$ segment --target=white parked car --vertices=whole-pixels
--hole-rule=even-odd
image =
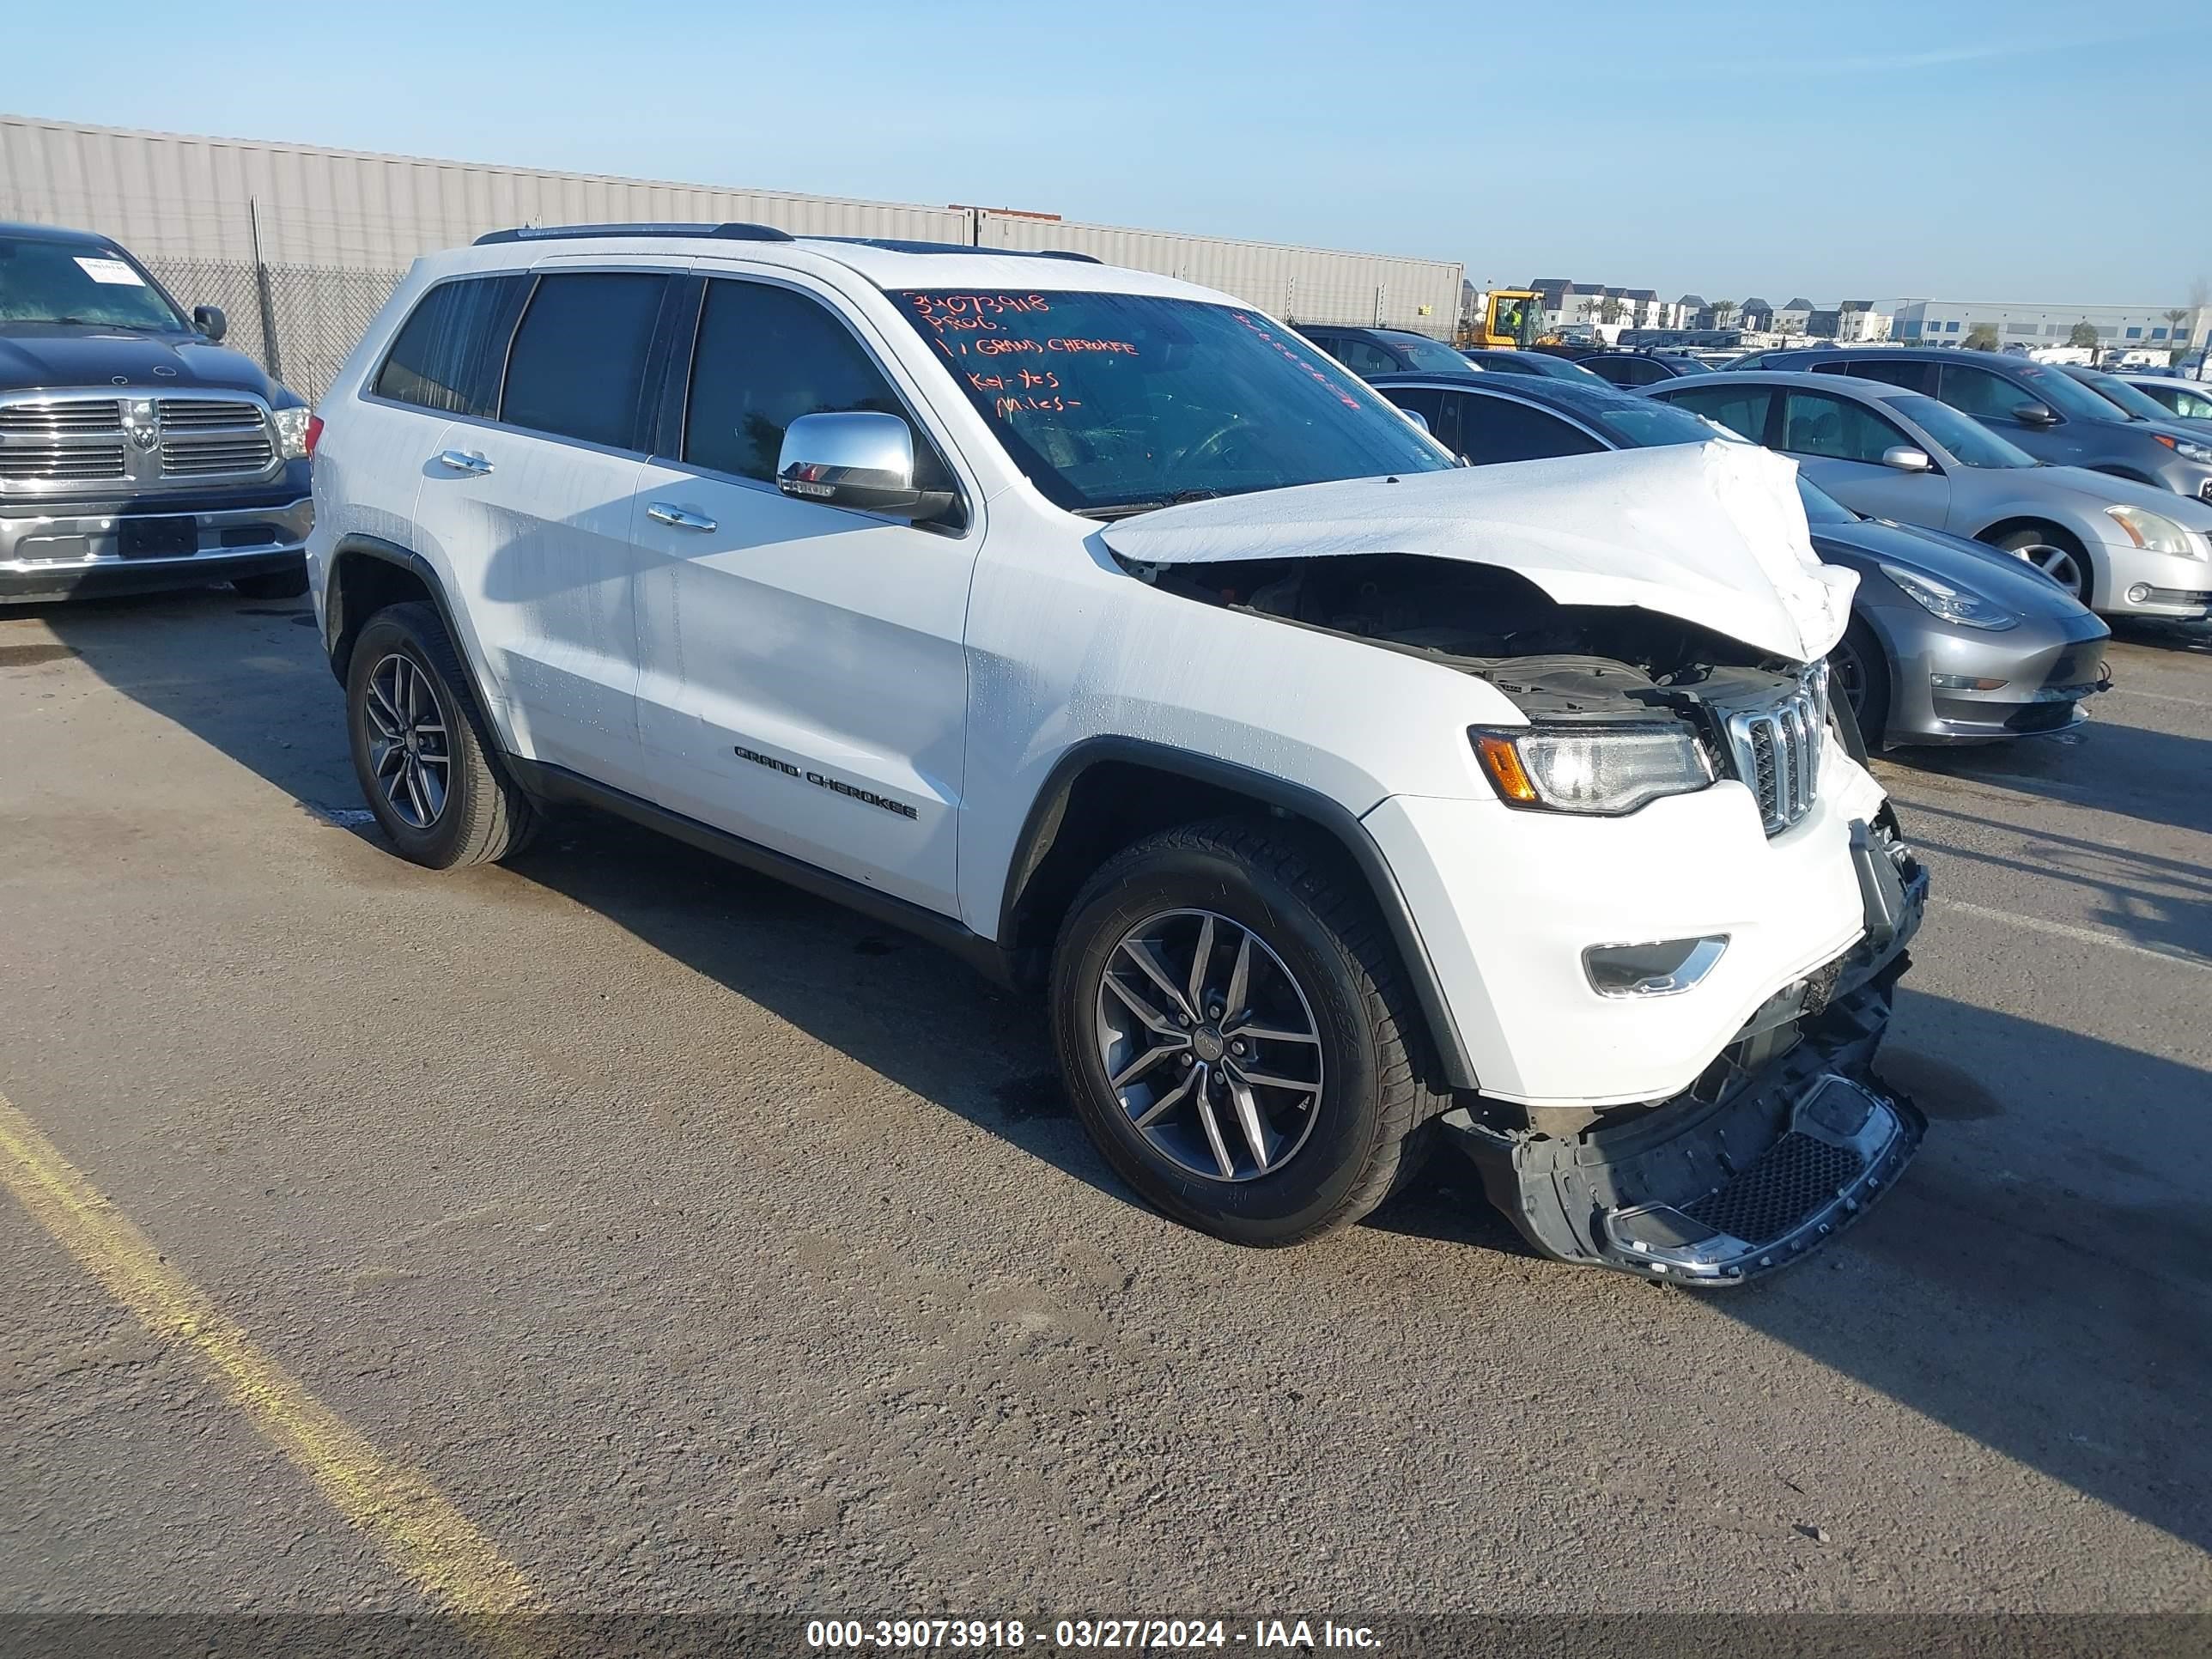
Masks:
[[[811,239],[732,226],[509,233],[416,263],[319,411],[312,584],[368,805],[401,855],[440,868],[509,854],[550,807],[581,802],[628,816],[941,942],[1003,981],[1044,985],[1067,1086],[1098,1148],[1140,1195],[1186,1223],[1247,1244],[1296,1243],[1364,1215],[1441,1139],[1474,1155],[1498,1206],[1549,1255],[1693,1282],[1731,1282],[1796,1259],[1890,1188],[1923,1126],[1869,1071],[1926,882],[1827,696],[1821,661],[1845,626],[1853,578],[1814,559],[1788,462],[1729,442],[1469,471],[1290,327],[1218,292],[1066,258]]]

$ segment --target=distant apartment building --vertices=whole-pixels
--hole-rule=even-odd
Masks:
[[[1999,346],[2027,349],[2066,344],[2077,326],[2085,323],[2096,331],[2100,349],[2117,350],[2175,350],[2203,342],[2212,324],[2212,306],[2079,306],[1992,301],[1952,301],[1923,298],[1901,301],[1894,319],[1893,337],[1907,344],[1958,344],[1984,325],[1995,331]]]
[[[1565,279],[1539,278],[1528,285],[1537,293],[1546,332],[1602,329],[1609,338],[1617,328],[1681,326],[1680,307],[1677,303],[1661,300],[1654,289],[1577,283]]]
[[[1839,343],[1867,343],[1886,342],[1890,337],[1893,316],[1874,310],[1871,301],[1842,301],[1835,309],[1814,309],[1801,331],[1810,338],[1832,340]]]

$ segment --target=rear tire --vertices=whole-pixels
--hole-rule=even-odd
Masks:
[[[2093,606],[2094,575],[2087,553],[2075,536],[2054,526],[2042,526],[2018,529],[1990,544],[2001,550],[2023,556],[2056,580],[2085,606]]]
[[[1231,1242],[1264,1248],[1300,1243],[1358,1221],[1413,1174],[1426,1141],[1414,1133],[1449,1103],[1419,1080],[1419,1020],[1370,895],[1339,869],[1328,844],[1306,831],[1226,820],[1165,830],[1121,851],[1095,872],[1073,902],[1055,946],[1050,995],[1054,1039],[1066,1084],[1085,1129],[1109,1162],[1143,1198],[1176,1220]],[[1173,988],[1145,970],[1133,951],[1142,948]],[[1249,961],[1239,994],[1238,958]]]
[[[255,599],[273,599],[300,597],[308,591],[308,577],[303,564],[297,569],[234,578],[230,584],[241,597]]]
[[[349,658],[347,686],[349,736],[356,775],[368,805],[399,855],[428,868],[444,869],[498,860],[522,849],[537,828],[537,810],[505,772],[495,738],[477,707],[470,679],[433,605],[409,601],[378,611],[362,629]]]

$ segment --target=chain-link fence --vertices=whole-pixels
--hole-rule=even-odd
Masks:
[[[212,305],[223,308],[228,324],[225,343],[256,358],[276,378],[312,404],[321,399],[346,357],[405,273],[400,270],[149,258],[147,266],[184,306]]]

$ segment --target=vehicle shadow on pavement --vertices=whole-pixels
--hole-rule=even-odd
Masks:
[[[1932,1121],[1922,1153],[1897,1188],[1828,1260],[1711,1300],[1713,1309],[1990,1448],[2200,1547],[2212,1546],[2212,1443],[2203,1425],[2203,1377],[2212,1373],[2212,1128],[2205,1118],[2212,1073],[2061,1029],[1905,988],[1877,1070],[1923,1107]],[[1930,1470],[1929,1482],[1962,1478],[1952,1470]]]

